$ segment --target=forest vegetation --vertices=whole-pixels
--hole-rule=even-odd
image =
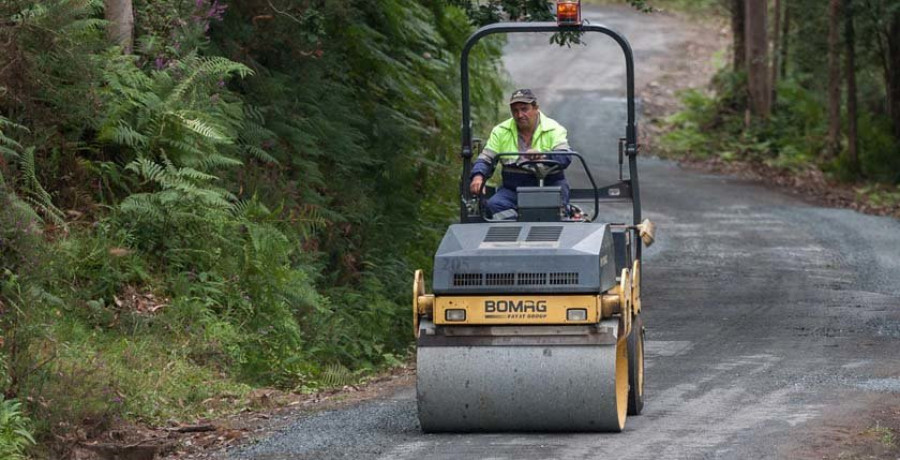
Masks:
[[[413,269],[430,266],[433,251],[457,209],[459,112],[458,57],[465,39],[478,25],[502,20],[551,20],[549,0],[4,0],[0,2],[0,432],[0,458],[62,455],[66,441],[99,433],[121,421],[151,424],[241,410],[249,390],[263,386],[305,392],[349,382],[405,360],[412,344],[409,298]],[[900,177],[900,3],[889,0],[702,0],[628,1],[640,9],[665,6],[715,12],[733,20],[735,59],[717,75],[713,91],[689,91],[685,110],[671,117],[665,146],[674,152],[758,159],[785,166],[813,164],[846,179],[896,186]],[[502,40],[490,39],[475,49],[473,86],[474,118],[481,133],[498,120],[506,90],[500,59]],[[211,398],[233,402],[211,407]]]
[[[691,7],[728,18],[733,40],[729,55],[708,90],[696,89],[683,94],[684,110],[668,119],[670,131],[661,142],[670,153],[699,157],[716,157],[725,161],[758,163],[790,173],[812,168],[822,171],[832,182],[856,187],[857,199],[895,210],[900,208],[900,0],[702,0]]]
[[[455,214],[459,112],[458,54],[475,23],[462,3],[433,0],[298,1],[144,0],[7,0],[0,3],[0,360],[0,458],[23,456],[36,435],[43,456],[75,432],[89,436],[125,419],[154,425],[173,419],[241,410],[243,394],[263,385],[301,392],[350,383],[366,373],[404,361],[410,348],[409,292],[414,268],[427,266],[444,228]],[[490,41],[476,50],[473,72],[479,84],[473,94],[477,119],[492,123],[504,89],[499,65],[500,41]],[[231,398],[232,406],[213,409],[204,403],[214,396]]]

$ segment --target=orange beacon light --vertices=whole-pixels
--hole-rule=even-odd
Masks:
[[[557,24],[560,26],[578,26],[582,25],[581,6],[581,0],[557,0]]]

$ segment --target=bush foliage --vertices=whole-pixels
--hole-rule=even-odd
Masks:
[[[455,216],[459,112],[458,54],[473,25],[464,8],[434,0],[287,1],[277,9],[268,1],[134,0],[136,44],[132,55],[108,44],[100,0],[25,1],[0,3],[0,16],[10,21],[0,29],[0,295],[5,395],[29,402],[22,409],[35,417],[39,433],[63,432],[85,421],[98,430],[119,418],[159,421],[207,411],[212,396],[240,397],[253,385],[303,389],[343,383],[360,372],[398,363],[410,346],[408,298],[412,269],[427,266],[445,225]],[[499,76],[500,41],[486,41],[473,54],[475,118],[480,124],[493,123],[503,87]]]
[[[681,95],[685,110],[667,119],[671,131],[664,137],[663,147],[671,153],[704,156],[716,155],[726,160],[756,161],[787,169],[812,166],[819,168],[837,180],[864,182],[863,190],[877,183],[889,190],[900,185],[900,136],[891,125],[890,92],[885,78],[891,76],[889,57],[885,52],[888,42],[899,37],[895,33],[900,20],[900,3],[892,0],[861,1],[855,0],[842,2],[839,16],[838,47],[831,50],[840,64],[840,144],[830,153],[828,146],[828,95],[829,18],[827,2],[808,0],[783,1],[782,22],[789,17],[787,36],[779,38],[777,60],[770,55],[769,60],[778,64],[777,84],[774,90],[775,103],[768,119],[750,118],[746,69],[724,68],[716,75],[708,91],[691,90]],[[850,146],[847,72],[848,36],[846,27],[849,21],[854,25],[853,46],[855,53],[855,74],[858,88],[854,96],[858,101],[858,166],[850,158]],[[727,12],[726,2],[697,2],[709,12]],[[889,200],[892,195],[888,193],[881,198]]]

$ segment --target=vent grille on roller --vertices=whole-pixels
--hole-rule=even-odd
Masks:
[[[539,272],[526,272],[524,273],[454,273],[452,283],[456,287],[495,286],[540,286],[549,285],[554,286],[579,285],[579,272],[555,272],[551,273]]]
[[[533,226],[530,230],[526,238],[526,242],[554,242],[558,241],[563,229],[563,226]]]
[[[490,286],[509,286],[515,284],[515,273],[486,273],[485,276],[485,285]]]
[[[518,237],[522,227],[518,226],[498,226],[489,228],[487,233],[483,241],[488,243],[493,242],[514,242],[518,240]]]
[[[563,272],[559,273],[549,273],[549,285],[575,285],[579,284],[579,276],[578,272]]]
[[[483,283],[482,273],[455,273],[453,279],[453,286],[481,286]]]
[[[547,285],[547,273],[519,273],[518,275],[517,284],[520,285]]]

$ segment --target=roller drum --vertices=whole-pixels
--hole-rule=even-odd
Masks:
[[[622,337],[609,344],[574,345],[458,346],[427,346],[418,348],[417,365],[417,390],[419,419],[424,432],[460,432],[547,431],[572,432],[621,431],[624,425],[628,402],[628,364],[626,339]]]

